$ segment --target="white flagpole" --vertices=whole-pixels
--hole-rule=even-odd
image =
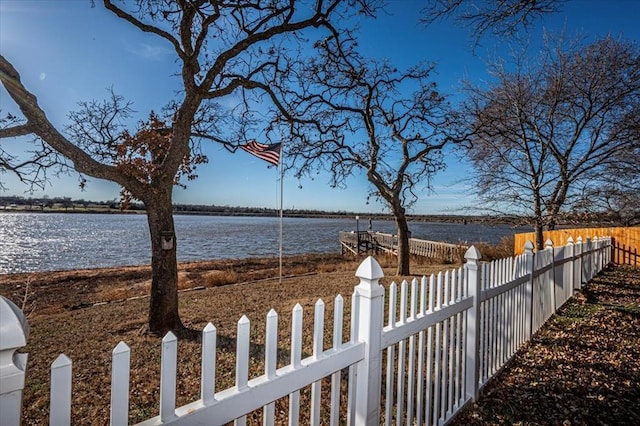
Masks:
[[[279,280],[280,284],[282,283],[283,269],[283,265],[282,261],[283,255],[283,169],[282,160],[283,146],[281,143],[280,150],[279,162],[280,172],[280,216],[279,231],[280,229],[279,238]]]

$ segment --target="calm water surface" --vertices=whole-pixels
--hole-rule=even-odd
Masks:
[[[146,216],[129,214],[70,214],[0,213],[0,273],[30,272],[146,264],[150,264],[150,244]],[[279,219],[274,217],[236,217],[175,215],[175,221],[179,261],[256,257],[277,257],[279,252]],[[339,252],[338,232],[356,229],[355,219],[284,218],[284,230],[283,249],[284,255]],[[499,242],[502,237],[518,232],[525,232],[530,229],[517,229],[507,225],[488,225],[411,222],[409,226],[415,238],[452,242]],[[391,221],[373,221],[374,230],[395,234],[395,224]],[[359,223],[360,230],[365,230],[369,222],[361,219]]]

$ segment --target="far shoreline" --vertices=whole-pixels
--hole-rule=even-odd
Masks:
[[[479,224],[500,225],[523,226],[523,218],[512,217],[463,215],[407,215],[409,222],[465,224]],[[130,209],[124,210],[107,208],[79,207],[66,209],[62,208],[46,208],[24,206],[14,207],[0,206],[0,213],[69,214],[146,214],[145,209]],[[363,220],[377,220],[394,221],[394,217],[388,214],[366,213],[319,212],[309,211],[284,210],[283,217],[288,218],[333,219],[353,219],[358,216]],[[180,206],[175,206],[174,215],[208,216],[219,217],[279,217],[279,211],[275,210],[260,211],[252,210],[247,212],[234,210],[214,211],[180,210]]]

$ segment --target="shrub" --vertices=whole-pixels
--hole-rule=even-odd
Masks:
[[[212,287],[236,283],[238,278],[236,272],[229,270],[225,271],[219,270],[214,270],[207,272],[203,275],[204,283],[206,287]]]

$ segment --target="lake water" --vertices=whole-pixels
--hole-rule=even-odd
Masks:
[[[0,273],[29,272],[150,264],[149,232],[145,215],[125,214],[76,214],[0,213]],[[279,253],[279,219],[275,217],[241,217],[175,215],[178,260],[183,261],[255,257],[277,257]],[[283,254],[288,255],[336,252],[340,250],[338,232],[355,230],[356,219],[283,218]],[[530,230],[503,225],[494,225],[410,222],[409,226],[413,237],[427,240],[453,242],[499,242],[501,237]],[[391,221],[374,221],[373,230],[395,234],[395,223]],[[366,230],[369,221],[360,218],[359,229]]]

